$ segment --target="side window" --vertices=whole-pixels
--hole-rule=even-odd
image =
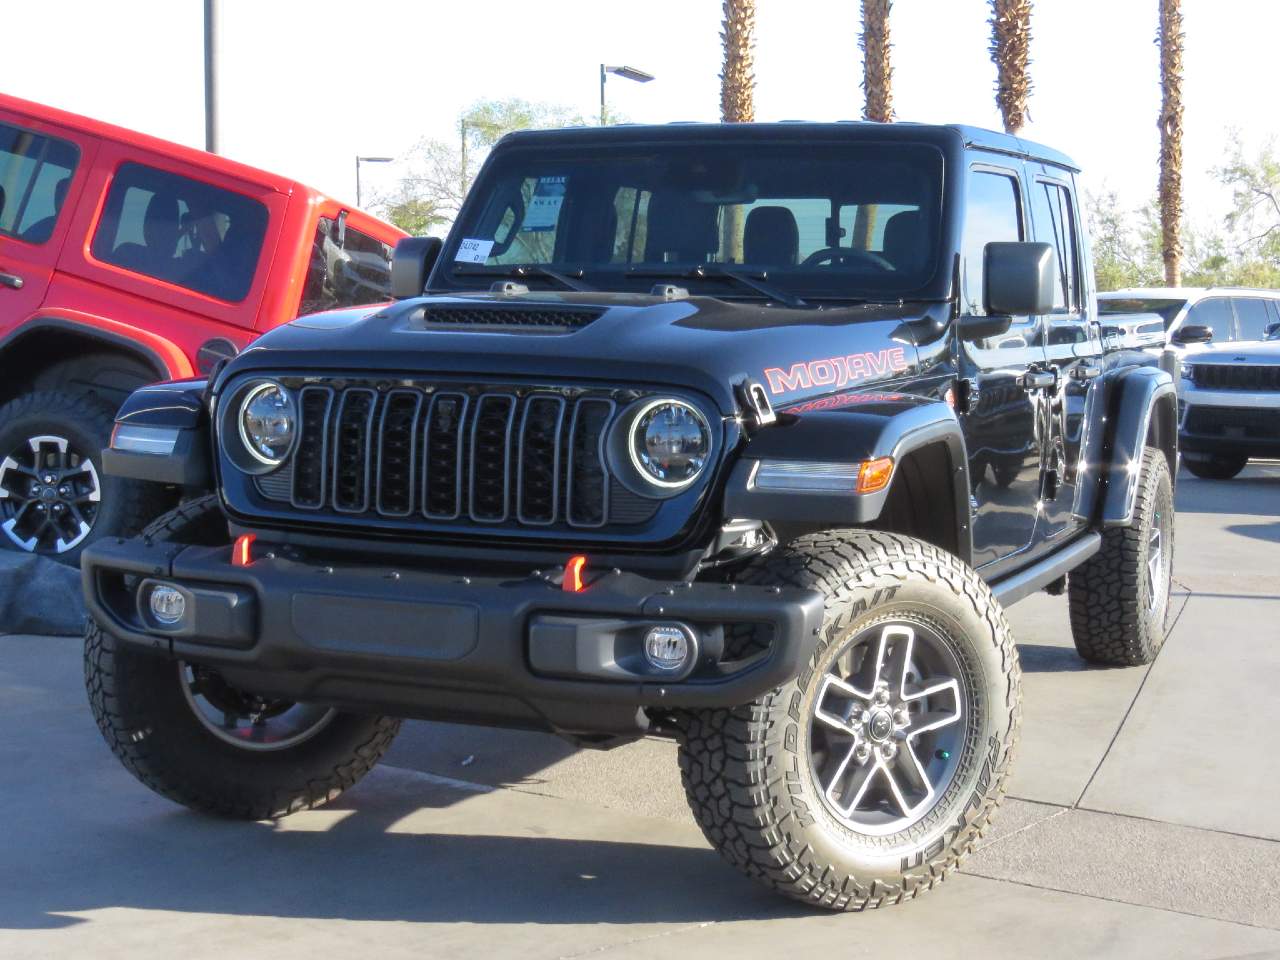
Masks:
[[[1017,242],[1024,238],[1018,183],[1014,176],[984,171],[974,171],[970,176],[963,245],[965,310],[971,314],[984,314],[984,252],[987,244],[993,242]]]
[[[1058,272],[1054,305],[1055,312],[1074,312],[1080,309],[1078,264],[1076,254],[1078,243],[1075,211],[1069,191],[1060,184],[1038,181],[1032,192],[1035,240],[1052,245],[1056,253]]]
[[[66,141],[49,137],[6,124],[0,124],[0,234],[33,244],[42,244],[50,238],[79,159],[79,148]]]
[[[390,269],[393,250],[390,246],[350,226],[340,229],[336,220],[320,217],[314,238],[309,265],[299,309],[301,315],[386,301],[390,299]]]
[[[121,164],[112,183],[91,247],[95,259],[233,303],[243,300],[251,287],[269,216],[265,206],[252,198],[172,173],[134,163]]]
[[[1235,298],[1233,302],[1239,329],[1239,340],[1261,340],[1265,338],[1265,331],[1270,319],[1266,301],[1258,298]]]
[[[1223,342],[1233,340],[1232,325],[1232,313],[1230,303],[1226,298],[1217,297],[1200,301],[1189,310],[1183,325],[1201,325],[1210,328],[1213,334],[1213,342]]]

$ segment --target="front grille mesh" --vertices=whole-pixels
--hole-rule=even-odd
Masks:
[[[1256,365],[1200,364],[1193,365],[1193,381],[1197,387],[1208,389],[1242,390],[1263,392],[1280,391],[1280,365]]]
[[[408,524],[450,522],[500,528],[507,525],[582,528],[642,524],[655,515],[658,502],[634,495],[613,477],[602,453],[603,438],[619,408],[612,398],[584,392],[438,386],[397,386],[391,389],[341,382],[303,385],[299,393],[299,441],[290,466],[256,484],[265,499],[288,503],[299,511],[399,518]]]
[[[1238,436],[1247,439],[1270,440],[1280,440],[1280,418],[1273,409],[1261,408],[1219,407],[1193,404],[1188,410],[1184,428],[1188,434],[1209,437],[1225,437]]]

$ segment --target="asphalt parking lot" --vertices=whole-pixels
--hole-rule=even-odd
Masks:
[[[1124,670],[1085,668],[1070,645],[1064,599],[1038,595],[1011,610],[1025,672],[1025,724],[1010,795],[985,843],[960,874],[915,903],[863,915],[818,915],[775,898],[724,866],[702,839],[685,809],[671,744],[645,741],[610,753],[576,752],[553,737],[409,724],[382,767],[332,807],[275,823],[233,824],[190,814],[149,793],[119,766],[100,739],[83,696],[79,639],[0,636],[0,957],[181,957],[355,952],[368,957],[776,956],[816,948],[846,956],[1213,957],[1280,956],[1280,752],[1273,742],[1280,720],[1280,464],[1267,464],[1225,484],[1180,477],[1178,497],[1176,626],[1152,668]]]

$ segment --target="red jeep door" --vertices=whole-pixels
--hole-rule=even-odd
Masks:
[[[79,192],[76,173],[86,167],[89,159],[80,145],[40,124],[31,124],[0,111],[0,340],[42,305],[66,233],[72,205],[65,201]]]

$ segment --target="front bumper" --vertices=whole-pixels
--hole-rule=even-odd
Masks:
[[[313,556],[273,557],[264,546],[247,566],[232,565],[230,547],[196,547],[137,541],[100,541],[85,552],[80,566],[90,614],[124,642],[218,669],[231,684],[267,696],[330,704],[347,710],[468,723],[549,729],[575,736],[635,736],[648,730],[649,709],[719,707],[743,704],[797,674],[812,652],[823,617],[823,597],[814,591],[723,584],[666,582],[618,571],[588,577],[584,591],[568,592],[546,575],[476,576],[382,565],[330,564]],[[688,627],[700,654],[674,675],[655,674],[633,655],[637,628],[672,622]],[[156,581],[177,586],[187,598],[183,624],[165,629],[152,619],[138,595]],[[725,626],[744,623],[763,626],[769,642],[763,651],[735,661],[719,656]]]
[[[1191,457],[1217,455],[1244,455],[1263,458],[1280,457],[1280,392],[1252,393],[1240,391],[1213,391],[1184,388],[1180,400],[1179,448]]]

